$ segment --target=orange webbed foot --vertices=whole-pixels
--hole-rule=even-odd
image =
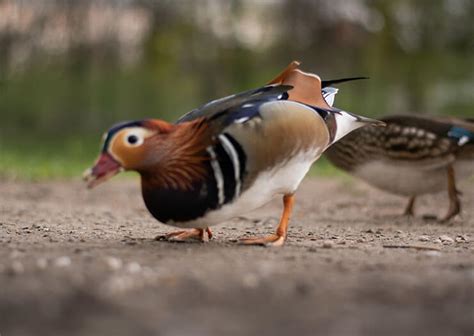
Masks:
[[[275,234],[272,234],[264,237],[250,238],[243,238],[239,240],[240,244],[245,245],[254,245],[270,247],[279,247],[283,246],[286,240],[287,235],[287,231],[290,215],[291,214],[294,202],[294,194],[286,194],[283,198],[284,209],[280,221],[280,223]]]
[[[243,245],[253,245],[269,247],[280,247],[284,245],[286,238],[285,236],[280,236],[276,234],[272,234],[264,237],[261,237],[243,238],[239,240],[239,243]]]

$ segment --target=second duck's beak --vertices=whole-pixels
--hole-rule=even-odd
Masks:
[[[108,153],[105,152],[101,154],[93,167],[86,170],[83,175],[83,179],[87,182],[87,187],[92,188],[107,180],[117,174],[123,170],[122,166]]]

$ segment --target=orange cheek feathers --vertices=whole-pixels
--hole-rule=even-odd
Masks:
[[[109,150],[111,155],[121,164],[123,168],[127,170],[131,170],[138,169],[143,162],[144,161],[146,148],[143,144],[137,147],[129,147],[124,144],[124,134],[119,134],[113,143]]]

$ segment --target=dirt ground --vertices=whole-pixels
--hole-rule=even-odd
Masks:
[[[353,180],[312,178],[305,181],[299,192],[286,246],[282,249],[239,246],[233,240],[246,235],[269,233],[274,230],[281,210],[279,201],[239,219],[214,227],[215,238],[207,243],[173,243],[154,241],[154,236],[172,229],[156,222],[145,210],[136,180],[114,180],[89,192],[81,182],[29,183],[0,182],[0,332],[1,336],[24,335],[443,335],[474,335],[474,186],[472,182],[463,185],[463,215],[448,224],[399,216],[406,200],[374,190]],[[447,196],[441,194],[421,198],[417,208],[419,215],[431,212],[442,213],[447,210]],[[386,245],[406,245],[427,247],[432,249],[390,248]]]

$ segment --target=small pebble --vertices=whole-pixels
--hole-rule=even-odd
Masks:
[[[455,241],[458,243],[464,243],[469,242],[469,237],[468,239],[467,235],[458,235],[457,237],[456,235]]]
[[[117,270],[121,268],[122,268],[123,264],[122,260],[118,258],[114,257],[106,257],[105,260],[106,264],[108,265],[111,270]]]
[[[127,265],[127,271],[131,273],[138,273],[141,269],[141,267],[139,263],[135,262],[132,262]]]
[[[43,269],[47,268],[48,264],[48,263],[47,259],[43,258],[39,258],[38,260],[37,258],[36,264],[37,268],[42,269]]]
[[[15,259],[21,256],[22,254],[22,252],[18,250],[13,250],[10,254],[10,258],[13,259]]]
[[[22,263],[18,261],[13,261],[8,270],[9,273],[13,275],[15,275],[20,274],[24,272],[24,267]]]
[[[333,242],[329,240],[325,240],[323,243],[322,247],[325,248],[331,248],[335,245],[334,244]]]
[[[418,237],[418,240],[423,242],[427,242],[430,241],[430,237],[426,235],[422,235]]]
[[[454,239],[446,235],[441,235],[439,238],[441,241],[442,242],[450,243],[454,242]]]
[[[54,265],[57,267],[69,267],[71,264],[71,259],[67,256],[63,256],[58,258],[54,261]]]
[[[253,274],[245,274],[242,280],[244,286],[248,288],[256,288],[258,285],[259,281],[257,277]]]
[[[439,239],[435,239],[434,241],[433,239],[433,243],[437,244],[441,244],[443,242]]]
[[[437,251],[430,250],[432,251],[428,251],[424,252],[425,255],[435,257],[441,256],[441,252]]]

